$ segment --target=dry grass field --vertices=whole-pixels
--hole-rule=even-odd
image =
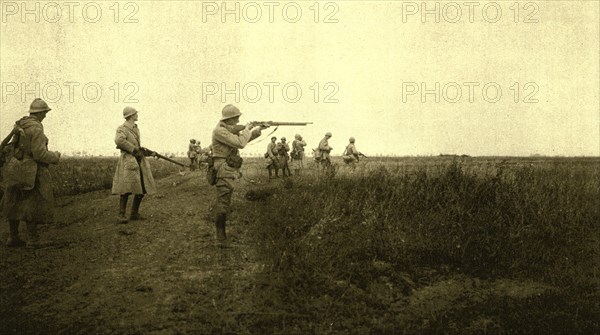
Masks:
[[[334,158],[334,169],[325,173],[309,161],[302,175],[269,181],[261,159],[247,158],[237,185],[228,231],[232,247],[223,249],[213,245],[214,229],[210,213],[215,190],[205,182],[204,171],[184,172],[166,162],[151,161],[158,180],[159,193],[144,200],[141,211],[149,220],[122,225],[115,224],[118,198],[108,194],[116,160],[109,158],[72,159],[52,169],[58,196],[55,223],[41,226],[45,247],[35,250],[0,248],[0,334],[466,334],[600,334],[600,160],[596,158],[563,158],[377,157],[363,160],[355,170],[344,165],[339,158]],[[8,225],[0,226],[0,238],[7,238]]]

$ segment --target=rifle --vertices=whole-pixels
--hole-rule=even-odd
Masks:
[[[0,151],[7,145],[8,145],[13,136],[18,133],[23,133],[23,130],[19,127],[16,124],[15,126],[7,136],[3,140],[0,144]]]
[[[142,152],[144,156],[153,156],[157,158],[163,159],[174,164],[176,164],[183,167],[187,167],[185,165],[172,159],[167,157],[160,154],[155,151],[142,147],[140,149]]]
[[[251,121],[253,122],[249,122],[255,126],[263,126],[267,127],[274,126],[305,126],[309,124],[312,124],[312,122],[284,122],[264,121]]]
[[[264,127],[265,128],[273,126],[305,126],[309,124],[312,124],[312,122],[284,122],[264,121],[251,121],[250,123],[253,127],[258,126]],[[236,125],[232,127],[233,134],[237,134],[246,128],[246,126],[244,125]]]

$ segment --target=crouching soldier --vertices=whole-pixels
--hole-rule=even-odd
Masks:
[[[120,194],[118,223],[127,223],[128,219],[125,215],[129,196],[133,194],[133,202],[130,215],[128,220],[144,220],[145,218],[139,215],[139,209],[143,198],[145,194],[155,194],[156,188],[149,162],[145,157],[145,153],[141,146],[141,141],[139,128],[135,122],[138,120],[138,111],[131,107],[125,107],[123,111],[123,116],[126,121],[120,126],[116,130],[115,144],[121,152],[113,179],[112,194]]]
[[[352,169],[356,168],[356,165],[359,161],[359,157],[361,156],[366,157],[366,156],[358,151],[355,145],[355,140],[354,136],[349,138],[349,143],[346,148],[344,152],[342,157],[344,162],[345,163],[351,167]]]

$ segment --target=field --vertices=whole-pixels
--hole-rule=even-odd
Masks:
[[[61,160],[60,167],[51,167],[52,177],[55,182],[54,187],[54,192],[55,196],[76,195],[82,193],[106,189],[110,189],[117,162],[118,157],[88,157],[84,158],[68,157]],[[152,159],[153,175],[156,178],[164,177],[179,171],[179,166],[173,164],[162,160],[156,160]],[[188,159],[178,159],[181,163],[188,164]]]
[[[160,193],[143,201],[142,212],[149,220],[122,225],[115,224],[118,199],[109,192],[115,159],[71,160],[53,169],[58,194],[55,223],[41,226],[45,247],[35,250],[0,248],[0,300],[1,332],[12,334],[463,334],[600,334],[600,158],[561,158],[379,157],[363,160],[355,170],[334,159],[336,169],[323,173],[311,162],[300,176],[269,181],[261,159],[247,158],[236,186],[233,211],[228,227],[231,248],[215,247],[211,210],[214,189],[206,183],[203,171],[189,172],[159,161],[152,161]],[[0,226],[0,237],[7,238],[8,227]]]

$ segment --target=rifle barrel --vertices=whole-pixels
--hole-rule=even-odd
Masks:
[[[180,166],[185,167],[185,165],[172,159],[154,152],[156,156],[157,157],[168,161],[172,163],[176,164]]]
[[[144,156],[147,153],[153,155],[158,158],[163,159],[172,163],[176,164],[180,166],[185,167],[185,165],[179,162],[167,157],[160,154],[155,151],[146,148],[142,148],[142,149],[145,153]]]
[[[262,124],[268,124],[271,126],[305,126],[309,124],[312,124],[312,122],[283,122],[265,121],[259,121],[255,123]]]

